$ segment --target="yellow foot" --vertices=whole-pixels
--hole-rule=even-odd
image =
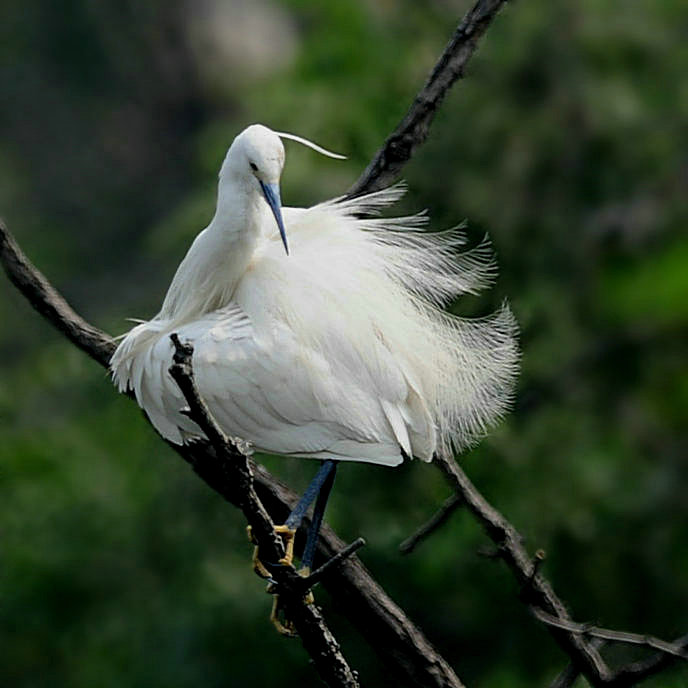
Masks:
[[[285,616],[279,595],[273,593],[273,602],[270,617],[270,621],[278,632],[282,635],[290,637],[297,637],[297,633],[293,623]],[[270,592],[270,586],[268,586],[267,592]]]
[[[292,621],[287,618],[279,594],[275,592],[276,586],[271,583],[269,583],[265,591],[273,595],[273,603],[270,616],[270,620],[273,625],[280,634],[290,637],[297,637],[298,634]],[[309,604],[314,604],[313,592],[309,590],[304,597],[304,603]],[[304,567],[297,572],[306,579],[310,574],[310,567]]]
[[[296,572],[304,578],[308,578],[311,574],[311,570],[309,566],[303,566]],[[304,602],[307,604],[314,604],[314,597],[312,591],[309,589],[304,598]]]
[[[285,556],[280,559],[278,563],[287,566],[291,565],[293,560],[294,546],[294,542],[296,530],[284,525],[275,526],[274,531],[282,537],[285,550]],[[251,526],[247,526],[247,535],[250,542],[256,546],[253,553],[252,562],[253,569],[257,575],[265,579],[269,579],[271,575],[260,559],[259,554],[259,548],[253,536]]]
[[[269,582],[266,592],[273,595],[273,602],[270,620],[273,625],[280,634],[290,637],[294,637],[298,635],[293,623],[287,618],[279,595],[276,591],[276,586]],[[275,532],[281,536],[284,544],[285,556],[280,559],[278,563],[285,566],[292,565],[294,553],[294,543],[296,530],[284,525],[274,527]],[[256,574],[265,579],[271,579],[272,575],[262,562],[259,555],[259,548],[253,535],[251,526],[247,526],[247,535],[250,542],[255,545],[252,560],[252,565]],[[309,591],[304,596],[304,603],[309,604],[314,604],[313,592]],[[306,579],[311,574],[310,567],[303,567],[297,572]]]
[[[279,525],[274,528],[275,532],[281,536],[283,540],[285,549],[285,556],[280,559],[279,563],[286,566],[290,566],[293,561],[294,549],[294,545],[296,530],[284,525]]]

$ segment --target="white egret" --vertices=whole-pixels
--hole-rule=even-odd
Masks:
[[[396,466],[407,456],[430,462],[435,453],[448,454],[473,444],[506,411],[517,366],[514,319],[506,305],[490,317],[470,321],[447,314],[442,308],[460,294],[474,293],[492,281],[496,267],[487,240],[469,251],[458,251],[466,242],[459,228],[437,233],[423,232],[428,218],[423,214],[397,218],[379,218],[379,212],[404,194],[400,185],[351,200],[340,198],[308,208],[281,208],[279,183],[285,159],[282,138],[295,139],[327,155],[336,156],[303,139],[253,124],[235,138],[220,169],[216,212],[210,224],[194,240],[173,279],[158,315],[135,326],[122,340],[110,364],[119,390],[131,389],[160,435],[177,444],[198,436],[201,430],[181,412],[186,402],[168,372],[174,350],[169,335],[174,332],[194,345],[193,362],[197,386],[211,413],[227,434],[249,440],[257,451],[325,460],[314,484],[283,530],[293,531],[324,482],[325,486],[303,560],[308,566],[336,461],[355,461]]]

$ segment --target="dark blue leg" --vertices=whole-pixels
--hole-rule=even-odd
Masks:
[[[316,508],[320,513],[314,516],[319,529],[328,495],[332,485],[336,464],[335,460],[325,460],[314,477],[296,506],[290,514],[284,524],[275,526],[275,532],[281,535],[283,539],[285,554],[277,563],[261,561],[259,555],[257,546],[254,552],[253,563],[254,570],[260,577],[270,579],[270,569],[275,566],[284,565],[291,565],[293,557],[294,541],[295,534],[310,506],[319,494],[324,484],[328,485],[324,499],[319,498]]]
[[[329,476],[333,473],[336,466],[336,462],[332,460],[325,460],[304,493],[300,500],[287,519],[284,525],[294,530],[298,528],[302,520],[312,503],[318,495]]]
[[[308,531],[307,538],[302,558],[302,568],[310,570],[314,560],[318,537],[330,492],[332,488],[336,474],[336,470],[337,466],[336,462],[332,461],[333,466],[321,488],[315,505],[310,527]]]

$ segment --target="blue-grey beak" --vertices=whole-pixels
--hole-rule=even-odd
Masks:
[[[280,190],[278,184],[267,184],[259,180],[260,185],[264,194],[266,200],[272,211],[278,226],[280,233],[287,255],[289,255],[289,251],[287,241],[284,225],[281,212],[281,207]]]

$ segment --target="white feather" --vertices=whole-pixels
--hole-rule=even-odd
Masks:
[[[346,156],[341,155],[328,150],[309,140],[296,135],[284,132],[275,132],[281,138],[295,141],[302,144],[323,155],[336,159],[346,159]]]
[[[284,154],[276,134],[256,124],[234,140],[221,171],[217,213],[209,227],[199,234],[178,270],[158,316],[133,328],[120,344],[110,364],[119,390],[132,389],[157,430],[172,442],[181,442],[201,432],[180,412],[185,402],[168,372],[172,357],[171,332],[194,344],[194,366],[199,391],[226,432],[250,441],[258,450],[289,455],[398,465],[404,453],[429,461],[435,452],[449,453],[474,444],[507,409],[517,368],[516,323],[506,304],[491,317],[471,321],[444,313],[441,307],[461,294],[476,292],[494,280],[496,269],[488,239],[464,253],[465,239],[459,228],[439,233],[423,232],[428,218],[423,214],[399,218],[371,217],[404,194],[400,185],[352,200],[337,199],[308,209],[283,208],[283,216],[291,254],[286,257],[276,223],[251,176],[241,177],[241,165],[261,159],[260,172],[267,184],[278,181]]]

